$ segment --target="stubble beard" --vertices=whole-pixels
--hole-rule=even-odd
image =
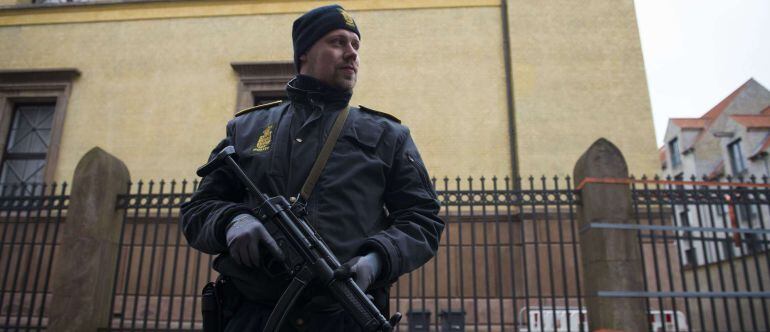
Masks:
[[[340,71],[339,71],[335,80],[335,84],[338,89],[346,91],[352,91],[356,84],[357,80],[357,74],[353,73],[352,75],[348,75]]]

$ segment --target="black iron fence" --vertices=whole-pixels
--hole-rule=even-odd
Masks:
[[[437,256],[423,267],[401,278],[394,288],[395,309],[407,313],[406,327],[412,331],[439,331],[474,330],[491,331],[545,328],[543,321],[568,309],[582,307],[581,278],[577,245],[577,227],[575,215],[576,196],[572,190],[570,178],[561,179],[557,178],[502,179],[494,178],[457,178],[434,181],[442,204],[442,215],[447,224]],[[578,331],[579,326],[565,326],[567,330]]]
[[[67,183],[55,184],[48,185],[39,184],[27,185],[0,185],[0,329],[9,331],[20,328],[26,330],[41,330],[47,326],[47,310],[50,306],[51,284],[50,276],[60,232],[60,226],[66,214],[69,196]]]
[[[477,329],[517,329],[530,320],[528,313],[536,309],[533,317],[538,320],[554,308],[581,307],[578,260],[574,211],[575,196],[570,187],[570,179],[530,179],[524,184],[507,179],[451,179],[434,180],[443,207],[442,214],[447,223],[438,254],[422,268],[402,277],[391,289],[391,307],[406,314],[401,328],[417,329],[459,326]],[[201,328],[199,291],[202,284],[216,277],[209,266],[213,257],[188,248],[179,229],[177,207],[190,196],[198,182],[158,182],[136,183],[131,194],[120,198],[118,206],[125,209],[126,215],[117,270],[110,330],[193,330]],[[524,186],[529,190],[512,190]]]
[[[708,178],[698,179],[692,177],[688,182],[645,178],[633,185],[636,224],[615,227],[637,232],[645,264],[645,292],[608,292],[599,296],[615,297],[620,296],[645,298],[649,307],[666,308],[653,319],[669,331],[770,331],[768,303],[770,281],[768,247],[770,209],[768,178],[727,178],[720,183],[707,182]]]
[[[722,184],[641,179],[632,184],[633,215],[630,223],[620,225],[596,222],[581,228],[576,217],[580,202],[570,178],[482,178],[433,179],[443,206],[441,213],[447,224],[437,256],[421,268],[403,277],[391,288],[391,308],[405,314],[400,331],[587,331],[586,296],[645,298],[650,331],[761,331],[770,329],[767,300],[770,278],[766,221],[770,213],[767,179],[728,180]],[[125,212],[116,271],[104,271],[104,277],[115,278],[108,330],[166,330],[181,331],[200,330],[200,287],[217,276],[209,267],[213,257],[188,248],[178,226],[178,205],[188,199],[198,182],[159,181],[134,183],[129,194],[119,197],[118,207]],[[28,195],[5,193],[0,199],[0,322],[5,330],[40,330],[46,327],[51,290],[50,273],[60,228],[65,221],[68,196],[66,185],[52,185]],[[603,291],[585,295],[583,281],[599,271],[584,271],[580,255],[580,234],[587,226],[636,233],[643,260],[645,290]]]
[[[178,208],[181,203],[187,200],[198,185],[197,181],[166,182],[162,180],[157,182],[152,181],[145,183],[140,181],[132,187],[132,193],[119,198],[118,207],[125,210],[125,222],[122,230],[117,269],[114,274],[115,280],[109,330],[115,331],[132,330],[175,330],[180,331],[201,330],[200,291],[203,285],[216,277],[210,267],[213,256],[205,254],[188,247],[179,227]]]

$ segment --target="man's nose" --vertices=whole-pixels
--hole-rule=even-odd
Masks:
[[[358,57],[358,51],[354,48],[352,44],[349,43],[346,48],[344,56],[346,60],[350,61],[352,60],[356,60]]]

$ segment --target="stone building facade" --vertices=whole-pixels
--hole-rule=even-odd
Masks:
[[[651,111],[633,0],[570,1],[500,0],[405,0],[383,1],[351,0],[338,2],[354,15],[362,31],[361,71],[353,102],[400,117],[411,129],[431,174],[439,177],[463,175],[567,175],[579,156],[596,138],[605,137],[623,149],[633,174],[655,173],[657,166]],[[133,178],[194,178],[194,168],[205,160],[214,144],[224,135],[224,124],[240,109],[283,95],[283,85],[292,75],[291,22],[303,12],[328,2],[308,1],[171,1],[149,0],[113,1],[39,1],[1,0],[0,9],[0,137],[8,137],[15,112],[26,105],[45,107],[54,121],[41,123],[51,134],[36,151],[38,158],[22,177],[35,176],[46,181],[71,179],[77,160],[96,145],[126,161]]]

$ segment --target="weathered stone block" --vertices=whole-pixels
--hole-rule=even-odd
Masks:
[[[120,231],[123,220],[123,212],[116,209],[117,196],[127,192],[130,173],[123,162],[96,146],[82,158],[75,171],[67,219],[67,226],[62,230],[61,243],[52,274],[53,293],[51,306],[49,331],[95,331],[100,327],[107,327],[114,274],[117,261]]]
[[[628,168],[620,151],[611,143],[604,139],[599,139],[584,153],[575,166],[574,177],[576,185],[588,178],[600,179],[599,182],[586,184],[580,192],[581,206],[578,207],[578,215],[581,232],[579,237],[588,315],[589,329],[593,331],[603,328],[633,331],[641,331],[647,328],[644,300],[639,298],[618,298],[598,297],[597,291],[642,291],[644,274],[637,234],[635,230],[613,230],[588,227],[593,223],[622,224],[632,224],[632,206],[630,186],[622,181],[628,179]]]

